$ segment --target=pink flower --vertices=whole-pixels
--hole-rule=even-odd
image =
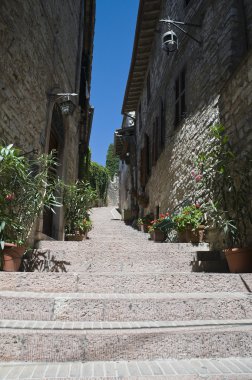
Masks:
[[[191,173],[194,178],[195,176],[196,175],[194,170],[192,170]]]
[[[200,182],[203,177],[201,174],[199,174],[195,176],[195,180],[196,182]]]

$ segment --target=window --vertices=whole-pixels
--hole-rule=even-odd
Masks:
[[[139,132],[142,128],[142,116],[141,103],[139,104],[138,113],[138,120]]]
[[[150,73],[148,73],[147,78],[147,104],[149,104],[151,96],[151,88],[150,77]]]
[[[159,119],[160,118],[156,117],[154,122],[153,125],[153,130],[152,147],[152,165],[155,165],[158,159],[159,155]]]
[[[165,131],[166,127],[165,118],[166,118],[165,111],[165,107],[163,99],[161,99],[160,104],[160,126],[159,143],[159,147],[160,151],[164,148],[165,144]]]
[[[185,69],[183,69],[180,73],[178,77],[175,82],[175,120],[174,124],[175,128],[178,127],[179,123],[186,117],[186,112],[185,91]]]
[[[146,168],[146,174],[148,178],[151,173],[151,159],[150,150],[151,146],[150,143],[150,139],[148,135],[146,133],[145,135],[145,146],[146,154],[145,152]]]
[[[140,178],[141,186],[143,187],[147,184],[151,171],[151,165],[150,146],[150,140],[148,135],[146,134],[145,133],[144,140],[144,146],[141,150],[141,159],[140,174]]]

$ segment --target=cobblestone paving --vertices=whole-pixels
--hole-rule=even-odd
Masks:
[[[91,213],[95,228],[89,233],[90,238],[82,242],[41,242],[41,249],[48,250],[59,259],[68,262],[67,273],[0,273],[0,380],[29,379],[45,380],[118,379],[130,380],[145,379],[180,379],[191,380],[205,378],[210,380],[231,379],[252,379],[252,299],[251,290],[252,278],[251,274],[192,273],[191,263],[197,250],[208,251],[208,245],[156,243],[148,240],[148,235],[135,230],[120,221],[120,216],[114,208],[97,208]]]

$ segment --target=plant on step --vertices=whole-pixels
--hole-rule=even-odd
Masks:
[[[176,214],[172,217],[175,227],[176,231],[182,232],[186,230],[186,229],[195,230],[203,223],[204,219],[204,215],[201,209],[198,204],[192,204],[192,205],[184,207],[180,212]]]
[[[208,142],[203,150],[197,157],[195,161],[195,168],[193,172],[197,186],[197,190],[202,194],[204,201],[201,207],[203,211],[207,216],[208,225],[212,227],[216,227],[224,232],[227,246],[232,247],[236,246],[240,247],[244,247],[248,242],[252,227],[252,204],[251,200],[252,178],[251,174],[252,160],[252,154],[251,150],[237,153],[231,144],[223,126],[218,124],[213,126],[210,130]]]
[[[74,234],[85,228],[85,223],[88,229],[88,224],[90,227],[89,214],[89,209],[95,205],[97,199],[97,195],[96,193],[87,182],[81,181],[77,181],[76,183],[68,185],[63,185],[64,187],[63,203],[64,207],[65,229],[66,234]]]
[[[76,228],[79,232],[80,234],[84,234],[88,232],[92,229],[92,224],[91,220],[87,219],[89,218],[84,218],[84,219],[77,222],[76,223]]]
[[[28,239],[30,235],[35,222],[45,206],[50,209],[60,206],[57,196],[58,183],[56,178],[51,175],[52,171],[50,169],[57,164],[53,154],[46,155],[46,154],[39,155],[36,159],[29,160],[22,152],[11,144],[7,146],[0,146],[0,215],[1,233],[0,231],[1,246],[3,249],[3,242],[10,242],[19,245],[27,244]]]
[[[145,225],[149,226],[150,225],[152,220],[153,220],[153,214],[147,214],[143,217],[138,219],[137,224],[140,225]]]
[[[156,230],[159,230],[163,232],[167,235],[168,232],[174,228],[174,223],[173,219],[168,212],[165,214],[161,214],[160,213],[159,218],[153,220],[150,225],[149,227],[149,231],[150,233]]]

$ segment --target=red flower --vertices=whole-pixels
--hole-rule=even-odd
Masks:
[[[15,199],[15,194],[13,193],[11,194],[7,194],[5,198],[7,201],[11,201]]]

